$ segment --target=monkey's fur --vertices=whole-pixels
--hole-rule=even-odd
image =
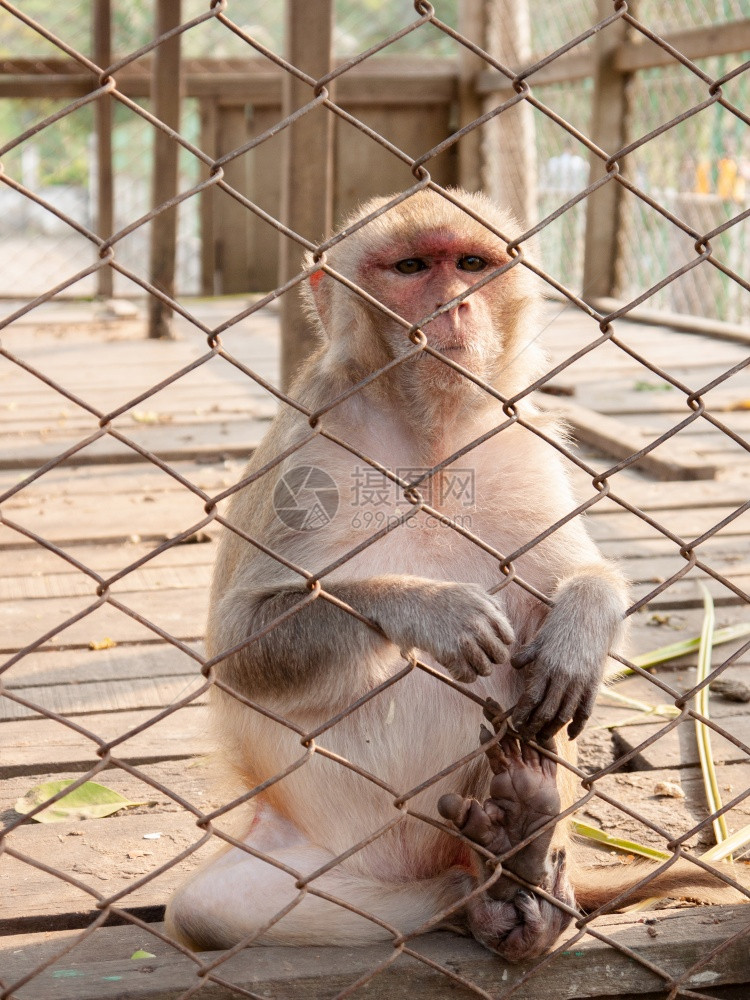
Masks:
[[[401,325],[328,274],[317,271],[305,292],[319,343],[289,392],[311,413],[344,395],[312,428],[304,415],[286,405],[252,458],[246,476],[288,451],[287,457],[234,495],[228,520],[263,549],[226,530],[215,569],[207,638],[209,657],[231,651],[215,668],[220,681],[270,713],[266,715],[219,690],[212,706],[224,756],[249,789],[290,769],[264,789],[246,844],[278,865],[234,847],[194,874],[171,902],[166,919],[169,931],[197,948],[229,947],[246,938],[269,944],[359,944],[414,930],[457,903],[488,878],[483,862],[454,829],[498,855],[540,830],[536,840],[505,861],[504,868],[567,905],[568,913],[504,875],[463,909],[464,924],[486,946],[512,960],[542,954],[566,926],[575,903],[596,908],[644,874],[582,869],[572,858],[566,825],[550,819],[576,799],[568,769],[556,767],[529,747],[527,738],[554,744],[561,757],[573,760],[573,743],[591,711],[608,652],[617,641],[628,600],[623,576],[596,549],[579,517],[563,521],[576,505],[559,452],[533,431],[509,419],[499,400],[440,359],[421,352],[347,397],[354,384],[415,348]],[[418,323],[510,260],[503,239],[436,193],[421,191],[341,241],[328,254],[327,263],[407,322]],[[522,391],[544,370],[545,358],[538,346],[538,294],[528,269],[516,264],[423,326],[427,344],[509,398]],[[512,710],[522,741],[506,736],[482,755],[406,801],[408,810],[435,818],[436,826],[410,815],[312,881],[300,903],[275,923],[274,915],[301,894],[295,884],[400,816],[393,801],[476,748],[481,712],[474,701],[417,667],[314,738],[324,753],[310,753],[299,740],[405,667],[401,652],[414,648],[422,660]],[[357,546],[410,510],[409,500],[385,479],[367,493],[368,457],[410,481],[476,440],[480,441],[419,491],[446,518],[466,518],[466,501],[449,477],[470,474],[474,488],[470,530],[490,551],[422,512],[369,545]],[[315,531],[295,530],[276,514],[281,478],[302,466],[322,470],[337,484],[339,507],[329,522]],[[515,234],[515,221],[482,196],[453,191],[455,197],[501,234]],[[743,898],[688,864],[691,888],[723,900]],[[525,397],[514,404],[524,420],[554,439],[560,430]],[[551,608],[514,580],[490,595],[505,580],[496,556],[520,552],[512,561],[516,576],[552,600]],[[627,901],[684,886],[687,872],[674,868]],[[378,625],[371,629],[325,596],[312,598],[302,574],[318,579],[325,592]],[[304,600],[309,603],[248,646],[244,640]],[[315,893],[346,901],[381,922],[369,920]],[[347,226],[380,208],[386,199],[366,204]],[[377,784],[339,762],[352,761]]]

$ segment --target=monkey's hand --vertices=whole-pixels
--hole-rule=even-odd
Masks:
[[[514,725],[526,739],[547,740],[568,723],[568,737],[573,740],[581,733],[592,711],[602,678],[607,655],[617,641],[628,602],[627,587],[618,569],[605,562],[580,567],[577,572],[560,583],[554,596],[554,603],[534,639],[514,654],[511,663],[515,667],[523,670],[524,692],[513,712]]]
[[[455,679],[464,683],[471,683],[479,676],[489,676],[496,665],[506,662],[509,657],[509,647],[515,638],[512,627],[494,600],[480,587],[473,584],[431,581],[410,594],[408,603],[412,613],[382,622],[382,626],[388,637],[402,649],[416,648],[427,653],[446,668]]]
[[[568,737],[573,740],[581,733],[593,709],[604,670],[604,655],[581,642],[572,641],[570,624],[560,620],[552,611],[533,640],[515,653],[511,660],[512,667],[523,670],[524,691],[512,714],[514,726],[524,738],[547,741],[568,723]]]

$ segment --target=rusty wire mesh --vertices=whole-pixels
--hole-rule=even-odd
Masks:
[[[416,191],[427,188],[454,202],[456,197],[433,181],[429,172],[430,160],[479,126],[524,101],[581,144],[607,167],[605,175],[556,207],[524,233],[502,233],[512,258],[510,266],[530,268],[598,325],[599,335],[513,398],[503,399],[489,384],[483,387],[501,400],[507,419],[503,426],[521,426],[540,437],[591,478],[592,493],[583,503],[548,530],[553,530],[605,499],[638,517],[655,532],[675,545],[685,564],[629,608],[631,614],[696,568],[726,587],[744,603],[750,600],[743,589],[714,569],[701,555],[700,545],[750,508],[749,501],[697,538],[680,537],[669,525],[633,506],[612,484],[615,477],[695,421],[705,421],[725,434],[738,448],[748,452],[748,442],[712,412],[707,395],[748,363],[744,361],[699,387],[689,386],[633,349],[618,333],[616,321],[672,283],[697,268],[713,269],[730,278],[739,288],[750,291],[749,280],[714,252],[714,241],[735,228],[748,216],[746,210],[705,231],[688,224],[679,214],[653,198],[621,170],[622,162],[654,139],[678,126],[706,107],[719,106],[744,126],[750,125],[746,112],[725,94],[724,86],[750,67],[747,63],[717,79],[676,50],[669,50],[673,60],[691,74],[699,94],[694,104],[616,150],[602,150],[589,138],[536,96],[533,87],[535,73],[553,60],[583,44],[597,32],[623,19],[632,31],[667,49],[666,43],[644,22],[632,15],[625,0],[613,0],[611,14],[601,22],[593,24],[518,74],[441,20],[433,6],[423,0],[414,2],[414,20],[401,32],[382,39],[373,49],[346,60],[324,79],[314,80],[250,35],[232,17],[230,0],[213,0],[204,12],[178,28],[180,33],[199,31],[209,20],[235,36],[284,72],[304,81],[310,87],[310,103],[293,116],[278,123],[276,130],[286,127],[298,116],[320,105],[359,130],[405,164],[413,173],[414,185],[391,200],[395,206]],[[110,767],[120,768],[171,799],[194,816],[198,832],[195,844],[163,866],[135,881],[126,889],[109,896],[92,887],[85,879],[18,850],[14,845],[14,829],[24,820],[23,816],[4,830],[3,851],[10,857],[76,887],[91,897],[93,907],[100,911],[99,916],[57,955],[41,963],[34,972],[19,982],[2,984],[0,999],[11,996],[113,916],[140,927],[182,952],[195,964],[196,984],[180,996],[187,998],[208,983],[214,983],[239,996],[260,997],[252,990],[233,984],[223,967],[237,950],[250,944],[267,928],[262,928],[231,951],[209,958],[191,952],[127,910],[128,894],[201,848],[210,838],[248,850],[221,826],[221,818],[241,801],[248,801],[262,792],[261,787],[250,790],[244,797],[208,814],[169,788],[161,786],[131,763],[118,756],[118,747],[136,733],[181,710],[216,686],[241,702],[248,712],[260,712],[271,717],[270,711],[233,691],[216,676],[215,667],[231,650],[210,660],[117,597],[112,587],[168,549],[214,522],[254,545],[262,546],[264,540],[248,538],[220,512],[220,504],[249,483],[245,479],[214,495],[185,478],[166,461],[133,441],[118,425],[118,418],[211,360],[220,359],[244,372],[248,378],[274,396],[282,406],[290,407],[303,414],[310,424],[309,440],[321,435],[334,439],[325,428],[325,413],[337,404],[333,400],[316,412],[311,412],[238,359],[223,343],[221,335],[283,293],[293,293],[310,272],[302,273],[215,328],[205,325],[180,302],[171,299],[118,259],[118,245],[130,233],[136,231],[156,215],[189,200],[210,187],[218,188],[237,202],[238,207],[257,215],[291,240],[315,254],[315,269],[322,268],[338,280],[342,279],[326,262],[326,253],[341,237],[334,237],[318,245],[292,231],[226,183],[223,167],[267,138],[265,133],[216,161],[183,135],[175,132],[118,90],[117,73],[165,40],[161,37],[108,67],[96,66],[86,55],[29,18],[19,5],[0,0],[0,7],[23,22],[90,73],[95,85],[89,94],[68,103],[1,147],[0,156],[20,147],[30,136],[72,113],[95,102],[113,100],[129,108],[148,126],[165,132],[208,173],[207,178],[182,191],[176,199],[145,213],[107,240],[27,188],[7,173],[0,174],[1,182],[55,217],[87,240],[95,252],[95,260],[5,317],[0,325],[3,329],[101,268],[110,268],[132,281],[148,294],[166,302],[206,339],[206,350],[197,360],[150,387],[148,391],[109,412],[94,407],[54,379],[25,361],[23,357],[2,347],[0,353],[7,362],[20,367],[96,419],[99,428],[39,468],[0,497],[3,503],[22,494],[28,485],[107,435],[178,481],[204,505],[205,515],[141,558],[107,578],[15,518],[2,515],[2,524],[67,562],[90,581],[91,602],[85,608],[25,646],[2,665],[3,674],[24,657],[50,643],[70,625],[85,618],[106,604],[135,620],[162,641],[176,647],[195,662],[205,681],[183,698],[163,708],[142,725],[107,741],[78,721],[19,696],[12,688],[0,687],[3,696],[81,734],[93,744],[98,761],[75,781],[73,788]],[[440,32],[504,75],[515,94],[454,134],[448,140],[414,159],[338,105],[329,92],[330,83],[377,50],[382,50],[406,32]],[[596,311],[557,279],[539,268],[524,255],[524,244],[560,217],[575,210],[593,191],[606,184],[618,184],[692,242],[693,255],[649,288],[641,288],[624,307],[606,315]],[[634,454],[603,471],[586,462],[570,447],[546,436],[539,428],[527,422],[515,405],[530,392],[543,386],[556,374],[606,343],[623,351],[684,396],[685,416]],[[393,939],[392,953],[337,995],[346,996],[376,979],[399,955],[407,955],[433,970],[438,984],[448,980],[477,996],[502,998],[514,995],[522,986],[538,977],[541,989],[546,965],[557,955],[570,949],[587,936],[598,938],[653,973],[663,984],[664,996],[701,998],[707,996],[688,984],[744,932],[722,941],[690,966],[676,973],[653,964],[614,938],[597,929],[592,922],[596,914],[582,915],[572,910],[573,925],[550,955],[536,961],[510,988],[499,988],[492,994],[466,976],[421,953],[412,944],[419,935],[450,916],[450,912],[439,913],[423,927],[406,934],[396,927],[385,927]],[[717,814],[709,816],[676,838],[623,801],[614,799],[601,789],[600,780],[686,720],[697,718],[747,756],[750,749],[738,738],[711,719],[706,719],[691,705],[696,694],[709,680],[684,693],[618,656],[620,660],[660,689],[663,697],[679,708],[679,715],[664,725],[661,730],[610,766],[590,775],[560,759],[559,766],[569,768],[580,785],[579,797],[567,814],[597,796],[637,819],[662,839],[673,857],[658,868],[662,870],[682,858],[702,869],[714,870],[719,878],[734,884],[728,875],[701,859],[685,846],[692,836],[711,825]],[[348,855],[363,848],[409,815],[417,821],[435,824],[436,820],[411,807],[410,802],[416,795],[437,782],[442,775],[433,775],[415,789],[392,788],[354,762],[340,757],[326,747],[326,733],[343,718],[357,711],[361,704],[389,686],[398,694],[398,681],[414,669],[431,673],[435,684],[447,684],[482,707],[482,698],[422,663],[406,659],[402,671],[309,733],[280,716],[271,716],[298,736],[300,746],[299,757],[291,766],[270,781],[282,781],[291,770],[302,767],[315,755],[328,758],[335,766],[347,768],[367,780],[374,781],[393,796],[394,820],[351,846]],[[520,585],[548,604],[549,600],[515,574],[514,560],[521,553],[498,553],[485,542],[431,506],[418,491],[421,482],[436,470],[421,473],[415,479],[403,478],[366,456],[359,456],[368,467],[397,485],[413,509],[429,514],[441,522],[443,531],[456,531],[497,557],[500,572],[498,589]],[[318,599],[331,601],[359,618],[364,627],[372,627],[367,620],[326,591],[321,568],[310,566],[303,569],[302,577],[310,591],[307,599],[247,639],[243,646],[253,642],[308,603]],[[290,906],[296,905],[308,894],[331,898],[314,885],[322,870],[304,877],[295,872],[299,894]],[[333,901],[367,920],[382,924],[375,916],[341,899]],[[415,343],[415,350],[429,350],[418,328],[403,324]],[[723,814],[750,795],[750,788],[742,789],[719,811]],[[737,652],[712,670],[711,681],[721,675],[736,658]],[[276,466],[286,456],[277,456],[253,477],[258,477]],[[535,890],[563,910],[565,905],[543,890]],[[453,762],[447,772],[453,772],[463,766],[468,758]],[[639,884],[649,883],[655,872],[644,875]],[[258,852],[269,865],[279,866],[273,859]],[[274,917],[270,924],[282,919],[289,906]],[[63,791],[39,807],[37,811],[63,795]],[[326,870],[343,860],[343,855],[325,866]],[[345,440],[335,439],[344,449],[352,450]],[[366,294],[363,290],[350,285],[354,294]],[[368,541],[376,544],[378,535],[374,534]],[[484,752],[478,746],[471,756]],[[442,465],[448,464],[455,456],[450,456]]]

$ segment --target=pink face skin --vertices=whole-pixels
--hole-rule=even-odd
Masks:
[[[416,323],[473,286],[489,272],[506,262],[508,258],[495,248],[461,236],[428,233],[389,247],[387,253],[373,257],[367,267],[367,283],[373,295],[404,319]],[[422,327],[430,346],[462,364],[469,353],[483,354],[494,339],[490,298],[499,293],[503,280],[502,276]],[[403,331],[399,331],[401,340],[406,341]]]

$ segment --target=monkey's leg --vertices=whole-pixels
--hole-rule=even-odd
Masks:
[[[483,804],[454,794],[443,796],[438,805],[441,814],[455,823],[462,833],[496,855],[504,854],[542,829],[532,841],[503,862],[503,870],[512,872],[570,906],[576,905],[565,871],[565,849],[553,847],[554,824],[550,824],[560,809],[555,763],[513,736],[506,735],[499,744],[490,748],[487,753],[494,774],[490,786],[490,797]],[[570,921],[568,914],[538,894],[526,889],[502,875],[487,891],[471,900],[467,906],[467,916],[472,934],[485,946],[512,961],[538,956],[547,951]],[[488,878],[486,867],[481,861],[480,881]],[[482,742],[492,739],[489,732],[483,728]]]
[[[177,891],[167,907],[166,931],[196,951],[229,948],[255,933],[254,945],[359,945],[391,938],[387,929],[341,905],[297,888],[294,874],[238,848],[230,848],[193,874]],[[461,874],[449,873],[445,876],[392,884],[337,866],[311,882],[310,889],[316,889],[405,931],[412,930],[458,900],[464,890]],[[334,859],[330,852],[309,842],[296,827],[265,806],[260,820],[245,839],[245,844],[305,878]],[[277,922],[267,926],[284,908],[297,900],[296,905]]]

